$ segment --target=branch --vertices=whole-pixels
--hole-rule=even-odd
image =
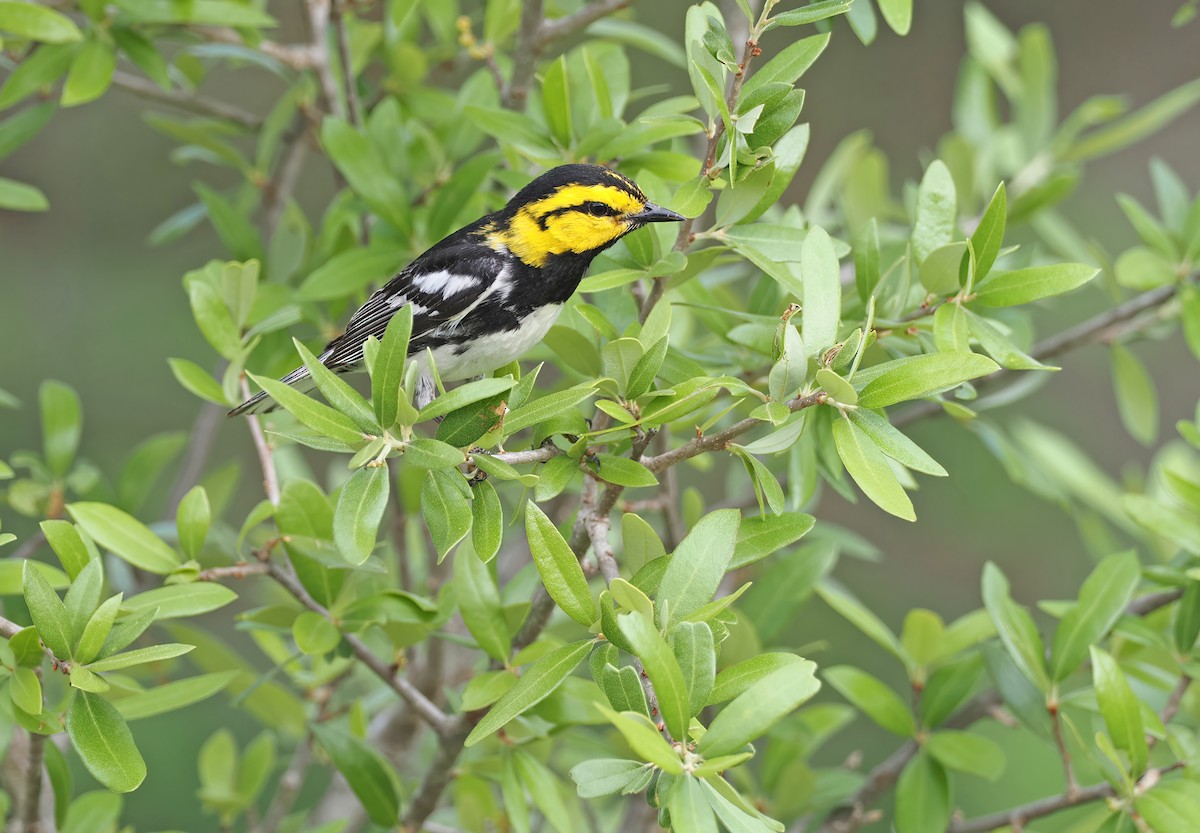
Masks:
[[[450,720],[440,740],[438,750],[420,786],[414,795],[402,822],[401,830],[405,833],[419,833],[428,818],[436,808],[442,794],[449,782],[459,755],[475,721],[466,713]]]
[[[342,4],[343,0],[331,0],[332,8],[332,21],[338,41],[339,65],[341,73],[349,120],[357,128],[361,128],[363,124],[362,115],[362,107],[357,88],[356,81],[351,64],[350,45],[348,33],[343,17],[344,8]]]
[[[753,58],[762,53],[756,41],[762,32],[757,24],[750,32],[743,48],[742,57],[727,96],[726,105],[730,113],[734,112]],[[708,137],[704,160],[699,174],[711,179],[714,175],[713,166],[719,141],[724,133],[724,121],[719,119]],[[654,279],[650,291],[641,307],[639,319],[643,324],[665,292],[669,276],[661,276]],[[673,249],[677,251],[685,251],[692,241],[695,218],[688,218],[680,226]]]
[[[316,72],[325,103],[326,112],[344,118],[346,114],[339,96],[336,81],[332,73],[328,45],[328,30],[332,0],[307,0],[306,4],[310,32],[311,44],[309,48],[311,59],[310,67]]]
[[[264,489],[269,500],[273,506],[278,506],[280,498],[280,492],[278,478],[271,450],[257,416],[253,414],[247,414],[246,418],[250,426],[252,438],[260,463],[263,474]],[[243,375],[241,382],[241,388],[244,398],[250,398],[250,392],[248,383]]]
[[[234,122],[247,129],[254,129],[261,125],[261,119],[256,115],[239,107],[195,93],[174,89],[165,90],[149,80],[121,70],[114,70],[112,78],[113,85],[144,98],[166,104],[188,112]]]
[[[210,402],[203,402],[192,428],[179,472],[169,494],[165,514],[167,518],[173,518],[182,499],[191,488],[199,480],[211,451],[216,433],[222,422],[224,409]]]
[[[251,48],[296,71],[301,71],[317,68],[320,59],[319,50],[315,44],[283,44],[265,39],[258,42]],[[189,29],[208,41],[243,46],[248,46],[241,32],[233,28],[216,26],[196,26]]]
[[[1183,594],[1183,589],[1172,589],[1149,594],[1132,600],[1126,608],[1124,613],[1131,616],[1144,617],[1157,610],[1180,599]]]
[[[31,558],[46,541],[45,533],[39,528],[16,549],[8,557],[15,560],[22,560]]]
[[[342,633],[342,638],[349,646],[357,658],[403,699],[441,736],[452,730],[453,720],[424,695],[417,687],[404,677],[396,675],[394,667],[390,667],[374,654],[362,640],[354,634]],[[322,616],[336,626],[337,622],[327,609],[313,598],[294,575],[277,562],[270,562],[268,566],[269,575],[306,607]]]
[[[1049,360],[1092,344],[1111,340],[1114,336],[1137,332],[1156,322],[1157,316],[1150,316],[1140,321],[1133,321],[1144,313],[1161,308],[1174,299],[1183,286],[1196,280],[1197,276],[1193,275],[1179,283],[1147,291],[1113,308],[1084,321],[1076,326],[1036,343],[1029,354],[1038,361]],[[893,425],[900,427],[944,411],[937,402],[924,402],[897,415],[892,421]],[[1010,376],[1014,371],[1002,369],[973,383],[977,389],[989,385]]]
[[[895,784],[903,770],[919,750],[918,744],[910,739],[870,772],[862,786],[839,808],[829,815],[820,829],[820,833],[852,833],[867,820],[867,809]],[[1002,700],[995,691],[988,691],[973,698],[945,723],[945,727],[962,729],[993,713],[1002,706]]]
[[[26,627],[0,616],[0,636],[10,639]],[[51,649],[42,644],[42,651],[52,662],[52,667],[56,670],[60,670],[64,673],[69,673],[70,666],[69,662],[59,659]]]
[[[1016,830],[1029,821],[1059,812],[1068,808],[1117,796],[1116,789],[1110,784],[1102,783],[1076,790],[1074,794],[1047,797],[1009,810],[970,820],[954,822],[947,828],[947,833],[981,833],[1005,827],[1011,827]],[[1180,761],[1164,767],[1148,770],[1139,781],[1135,789],[1135,794],[1141,794],[1156,785],[1162,776],[1183,766],[1184,762]]]
[[[196,580],[203,582],[213,582],[228,579],[241,579],[251,576],[265,575],[270,573],[269,565],[263,561],[256,563],[242,563],[229,566],[209,568],[199,572]]]
[[[641,463],[654,472],[660,472],[681,461],[708,451],[723,450],[737,437],[767,422],[756,418],[747,417],[729,428],[712,435],[698,437],[673,450],[651,457],[643,459]],[[823,390],[790,401],[787,406],[793,412],[824,403],[827,397]]]
[[[538,47],[543,48],[555,39],[565,37],[585,28],[592,23],[606,16],[629,6],[634,0],[596,0],[574,13],[561,18],[545,21],[541,26],[537,36]]]
[[[41,814],[41,800],[43,779],[45,735],[29,732],[29,738],[24,771],[22,775],[24,781],[22,794],[18,796],[19,806],[19,829],[23,833],[42,833]]]
[[[543,0],[523,0],[519,31],[513,57],[514,64],[510,81],[502,91],[502,101],[504,106],[510,109],[521,109],[527,97],[540,54],[539,35],[543,20]]]
[[[312,758],[312,734],[306,734],[295,750],[287,768],[281,777],[275,794],[261,823],[255,829],[261,833],[274,833],[289,812],[297,797]]]

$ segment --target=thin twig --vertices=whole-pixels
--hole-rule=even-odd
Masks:
[[[1079,792],[1079,786],[1075,774],[1070,754],[1061,729],[1061,718],[1058,705],[1048,708],[1051,721],[1053,738],[1061,760],[1064,774],[1066,796],[1073,796]]]
[[[417,687],[406,678],[395,673],[395,668],[389,666],[382,660],[355,634],[342,633],[342,638],[360,661],[402,698],[439,734],[443,735],[452,730],[453,720],[424,695]],[[270,562],[268,571],[270,576],[302,604],[310,610],[317,613],[337,626],[337,622],[327,609],[313,598],[295,576],[278,562]]]
[[[259,459],[263,477],[264,489],[269,500],[273,506],[278,506],[280,498],[280,489],[276,470],[270,447],[256,414],[247,414],[246,418],[250,426],[252,439]],[[244,377],[241,380],[241,388],[243,395],[247,400],[251,397],[248,383]]]
[[[748,76],[752,59],[761,53],[757,40],[760,34],[758,26],[751,29],[744,45],[741,59],[736,73],[730,85],[726,101],[727,110],[734,114],[742,87]],[[711,178],[715,177],[714,163],[719,142],[724,133],[724,120],[717,120],[708,137],[700,175]],[[665,293],[668,276],[661,276],[653,279],[650,291],[641,306],[639,318],[643,323]],[[695,218],[690,218],[681,223],[674,246],[675,251],[685,251],[692,243]]]
[[[343,18],[345,0],[331,0],[332,13],[331,18],[338,42],[339,62],[348,114],[351,124],[358,128],[363,127],[362,107],[351,63],[350,44],[348,31]]]
[[[1102,783],[1076,790],[1074,794],[1048,797],[1004,811],[974,819],[954,822],[947,828],[947,833],[983,833],[1005,827],[1019,830],[1025,823],[1081,804],[1093,802],[1116,796],[1116,790],[1111,784]],[[1158,783],[1162,776],[1183,766],[1182,761],[1167,766],[1149,770],[1139,781],[1134,793],[1140,794]]]
[[[571,35],[585,28],[592,23],[604,17],[629,6],[634,0],[595,0],[574,13],[564,17],[545,21],[537,34],[537,43],[539,48],[543,48],[554,40]]]
[[[16,549],[8,556],[10,559],[21,560],[31,558],[46,541],[45,535],[40,528],[34,532]]]
[[[295,750],[287,768],[281,777],[275,793],[261,823],[256,829],[260,833],[274,833],[290,811],[297,797],[312,759],[312,734],[306,734]]]
[[[651,457],[642,459],[642,463],[653,472],[661,472],[681,461],[708,451],[723,450],[737,437],[767,422],[756,418],[748,417],[730,427],[715,434],[697,437],[670,451]],[[825,403],[827,396],[822,390],[793,400],[787,404],[792,412]]]
[[[418,833],[423,827],[425,822],[434,811],[452,776],[453,770],[466,739],[475,722],[467,713],[450,720],[446,730],[441,736],[437,752],[427,769],[425,777],[413,797],[403,820],[401,829],[406,833]]]
[[[14,622],[4,617],[0,616],[0,635],[9,640],[27,627]],[[59,659],[51,649],[42,644],[42,651],[52,662],[52,667],[65,673],[69,673],[70,667],[69,662]]]
[[[502,92],[502,102],[506,108],[518,110],[523,108],[534,73],[540,56],[539,35],[543,20],[543,0],[523,0],[516,45],[513,55],[513,68],[510,80]]]
[[[261,125],[261,118],[255,114],[234,105],[198,94],[175,89],[164,89],[148,79],[120,70],[114,70],[112,78],[113,85],[146,99],[169,105],[187,112],[233,122],[247,129],[255,129]]]
[[[241,579],[252,576],[266,575],[270,572],[268,564],[264,562],[255,562],[210,568],[200,571],[197,576],[197,581],[213,582],[228,579]]]
[[[273,237],[302,172],[304,159],[308,149],[308,138],[307,119],[302,119],[291,135],[284,139],[284,148],[279,162],[272,179],[264,189],[264,238],[269,240]]]
[[[1146,616],[1159,609],[1180,599],[1183,594],[1183,589],[1173,589],[1160,591],[1136,598],[1129,603],[1124,612],[1127,615],[1139,617]]]
[[[1171,693],[1160,714],[1160,720],[1164,725],[1170,722],[1177,715],[1184,696],[1192,683],[1192,678],[1186,674],[1183,674],[1178,683]],[[1152,741],[1156,739],[1151,738]]]
[[[315,68],[319,59],[316,48],[313,44],[284,44],[264,39],[256,42],[252,49],[296,71],[302,71]],[[195,26],[188,29],[208,41],[248,47],[241,32],[234,28],[215,26]]]
[[[1158,320],[1156,316],[1138,318],[1151,310],[1161,308],[1173,299],[1184,285],[1195,282],[1197,276],[1193,275],[1180,283],[1147,291],[1136,296],[1120,305],[1088,319],[1073,327],[1039,342],[1031,349],[1030,356],[1039,361],[1047,361],[1089,345],[1110,340],[1118,327],[1121,335],[1127,335],[1150,326]],[[940,404],[932,401],[919,403],[892,418],[893,425],[900,427],[930,416],[944,412]],[[1014,371],[1002,369],[973,383],[977,389],[992,385],[1010,376]]]
[[[907,741],[870,772],[860,788],[844,804],[829,815],[820,829],[820,833],[852,833],[867,820],[868,809],[895,784],[903,770],[920,749],[914,741]],[[993,713],[1003,703],[997,692],[989,690],[973,698],[945,723],[946,728],[962,729]]]
[[[338,92],[337,84],[332,72],[328,43],[328,31],[332,0],[306,0],[310,36],[311,68],[316,72],[327,112],[342,118],[346,118],[346,112]]]
[[[42,833],[41,800],[43,779],[45,735],[30,732],[27,750],[25,771],[22,773],[24,789],[19,797],[19,830],[23,833]]]
[[[210,402],[204,402],[199,410],[191,431],[178,474],[169,493],[165,515],[167,519],[174,518],[180,502],[189,490],[196,484],[203,472],[214,443],[216,433],[223,421],[224,409]]]

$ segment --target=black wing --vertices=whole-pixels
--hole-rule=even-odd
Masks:
[[[329,343],[321,357],[324,364],[334,370],[348,370],[362,361],[363,346],[369,335],[381,340],[392,316],[402,308],[411,304],[413,311],[412,347],[418,349],[422,339],[440,328],[450,328],[487,294],[502,288],[497,282],[504,283],[507,261],[503,255],[470,237],[455,238],[457,234],[428,251],[373,294],[351,317],[343,334]]]

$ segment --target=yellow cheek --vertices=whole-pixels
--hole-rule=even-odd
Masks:
[[[525,263],[537,267],[544,266],[549,256],[568,252],[582,253],[599,248],[615,240],[627,231],[626,224],[617,218],[607,217],[594,217],[577,212],[566,212],[547,218],[545,230],[526,210],[518,213],[506,230],[489,235],[488,240],[493,244],[502,244]]]

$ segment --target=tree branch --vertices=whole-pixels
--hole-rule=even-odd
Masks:
[[[281,777],[276,791],[260,825],[255,828],[260,833],[274,833],[288,814],[298,795],[308,768],[312,759],[312,735],[306,733],[294,752],[287,768]]]
[[[629,6],[634,0],[595,0],[574,13],[561,18],[545,21],[537,34],[537,43],[539,48],[543,48],[554,40],[568,36],[585,28],[592,23],[606,16]]]
[[[1152,310],[1159,309],[1175,298],[1183,286],[1196,280],[1197,276],[1193,275],[1179,283],[1147,291],[1136,296],[1120,305],[1086,320],[1075,326],[1035,344],[1029,354],[1038,361],[1050,360],[1088,345],[1109,340],[1117,333],[1123,335],[1144,329],[1158,320],[1154,315],[1138,321],[1133,320]],[[923,402],[904,411],[891,420],[894,426],[900,427],[944,411],[937,402]],[[991,385],[1012,375],[1014,371],[1003,369],[974,382],[976,389]]]
[[[756,418],[748,417],[728,428],[715,434],[696,438],[670,451],[651,457],[643,459],[641,463],[654,472],[660,472],[684,460],[708,451],[723,450],[737,437],[767,422]],[[790,401],[787,406],[793,412],[821,404],[826,401],[827,395],[823,390]]]
[[[357,658],[396,693],[406,701],[440,736],[452,732],[454,721],[425,696],[414,684],[404,677],[397,675],[395,667],[390,667],[373,652],[357,635],[342,632],[342,638],[349,646]],[[269,575],[308,609],[319,614],[337,627],[338,623],[326,608],[314,599],[290,571],[277,562],[269,562],[268,569]]]
[[[257,416],[253,414],[247,414],[246,418],[250,426],[252,438],[259,460],[263,476],[263,485],[268,499],[273,506],[278,506],[280,498],[280,491],[277,473],[269,444]],[[243,375],[241,382],[241,388],[244,398],[250,399],[250,392],[248,383]]]
[[[202,474],[224,414],[224,409],[210,402],[204,402],[201,407],[193,424],[178,475],[169,493],[165,516],[173,519],[181,500],[197,482]]]
[[[22,833],[42,833],[41,803],[43,776],[45,735],[29,732],[23,781],[23,790],[18,799],[19,804],[18,829]]]
[[[211,582],[220,581],[226,579],[241,579],[251,576],[268,575],[270,571],[268,563],[262,562],[257,563],[244,563],[227,566],[210,568],[200,571],[197,577],[196,581]]]
[[[165,90],[149,80],[121,70],[114,70],[112,78],[113,85],[146,99],[169,105],[179,109],[196,114],[234,122],[247,129],[255,129],[261,125],[261,118],[255,114],[233,105],[195,93],[174,89]]]
[[[870,772],[862,786],[844,804],[829,815],[820,829],[820,833],[852,833],[867,820],[867,810],[895,784],[903,770],[920,749],[919,745],[911,740],[906,742]],[[946,728],[963,729],[1001,708],[1002,701],[997,692],[989,690],[973,698],[945,723]]]
[[[522,108],[527,97],[540,54],[538,38],[543,19],[543,0],[523,0],[521,16],[516,45],[513,55],[513,68],[509,83],[502,91],[502,103],[506,108],[518,110]]]
[[[351,65],[350,44],[348,33],[343,17],[344,11],[343,0],[331,0],[332,13],[331,18],[338,42],[339,63],[349,120],[357,129],[363,126],[362,107],[357,88],[356,81]]]

